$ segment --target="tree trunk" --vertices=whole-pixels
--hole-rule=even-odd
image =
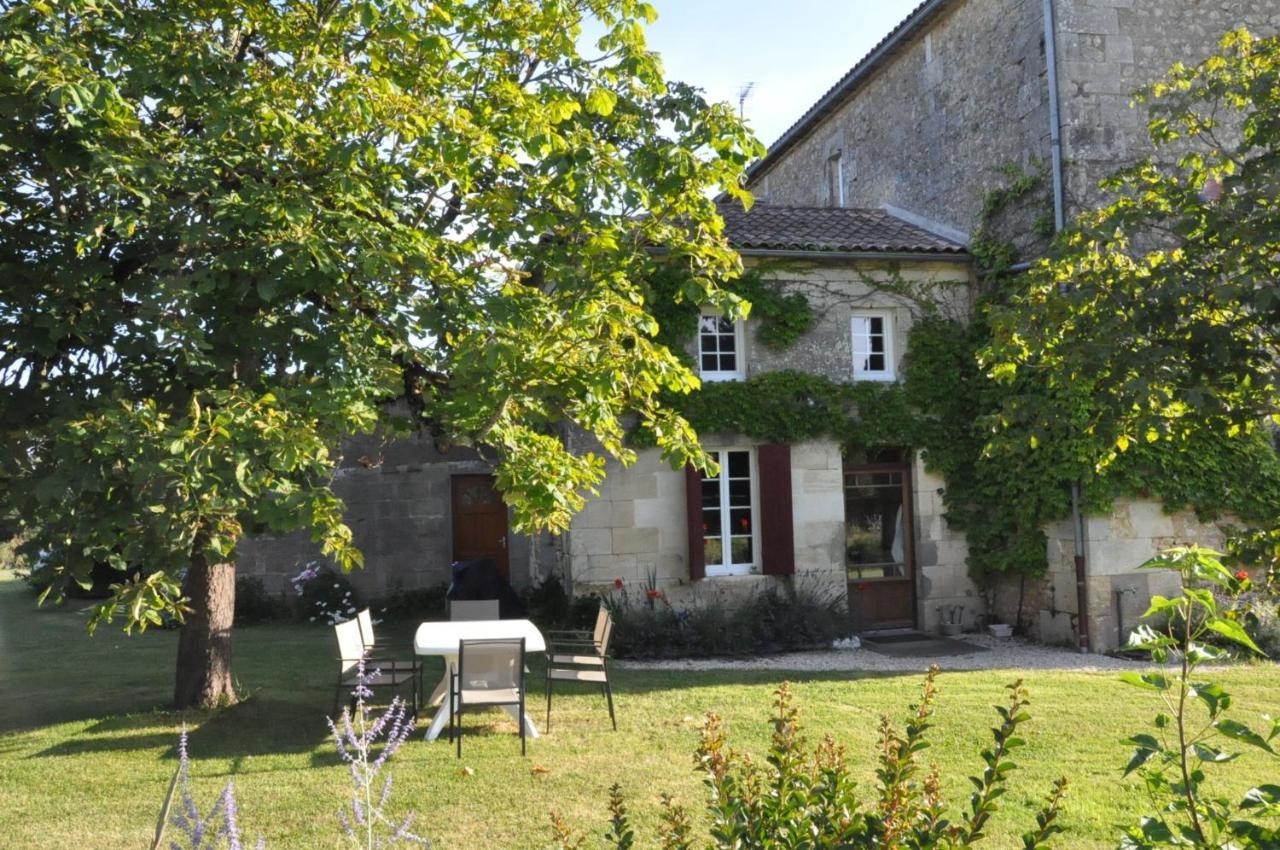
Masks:
[[[192,557],[183,585],[183,591],[192,610],[180,632],[177,657],[174,702],[176,708],[202,707],[207,708],[227,705],[235,702],[231,671],[232,650],[231,637],[234,614],[235,592],[235,563],[209,564],[203,554],[197,552]]]

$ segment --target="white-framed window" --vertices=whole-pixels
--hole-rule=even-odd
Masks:
[[[853,358],[853,376],[855,380],[874,380],[889,381],[895,378],[894,362],[893,315],[887,311],[867,311],[854,313],[851,319],[851,334]]]
[[[704,312],[699,318],[698,341],[698,363],[700,378],[710,381],[742,380],[745,376],[743,324],[741,320],[730,320],[715,312]]]
[[[705,571],[707,576],[739,575],[758,572],[759,544],[757,515],[758,483],[754,452],[749,449],[726,449],[708,452],[719,463],[719,474],[714,477],[703,476],[701,486]]]

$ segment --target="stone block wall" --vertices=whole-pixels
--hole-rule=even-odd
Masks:
[[[782,205],[828,205],[827,160],[839,150],[845,185],[845,206],[877,209],[888,204],[968,233],[979,223],[984,196],[1003,182],[996,170],[1005,165],[1028,166],[1034,158],[1045,162],[1050,157],[1047,84],[1041,0],[964,0],[952,3],[930,23],[900,45],[895,55],[861,82],[853,96],[768,169],[754,177],[751,188],[763,202]]]
[[[433,587],[451,581],[452,543],[451,476],[489,472],[492,468],[471,451],[457,450],[444,456],[436,451],[429,438],[419,436],[385,441],[376,437],[355,437],[346,441],[335,473],[334,490],[346,504],[345,518],[365,559],[365,566],[349,574],[352,583],[365,599],[377,599],[397,590]],[[319,558],[319,548],[304,531],[287,535],[244,538],[239,544],[239,574],[262,578],[268,592],[292,594],[290,579],[308,561]],[[531,537],[511,533],[509,552],[511,582],[519,588],[547,574],[556,558],[550,536]]]
[[[918,626],[924,631],[937,632],[943,620],[952,621],[957,616],[967,630],[980,624],[985,614],[985,599],[969,577],[967,565],[968,548],[964,533],[950,527],[946,521],[942,493],[945,481],[927,470],[918,453],[912,467],[912,483],[916,541]]]
[[[1086,517],[1085,530],[1090,642],[1093,652],[1110,652],[1121,646],[1148,606],[1152,595],[1171,595],[1179,590],[1178,576],[1173,572],[1140,570],[1139,566],[1166,548],[1193,543],[1219,549],[1225,544],[1220,524],[1201,522],[1190,509],[1166,513],[1159,502],[1148,499],[1117,499],[1108,515]],[[1023,623],[1033,636],[1047,643],[1077,645],[1079,608],[1076,589],[1074,536],[1070,520],[1061,520],[1047,526],[1049,568],[1044,579],[1019,587],[1015,581],[1003,584],[996,596],[996,615],[1005,622],[1015,622],[1019,589],[1022,594]]]
[[[674,606],[734,604],[771,587],[779,579],[765,575],[710,576],[695,582],[689,579],[685,473],[671,468],[656,449],[647,449],[628,468],[610,460],[601,490],[574,519],[567,537],[567,570],[575,593],[615,594],[614,581],[622,578],[631,595],[641,594],[651,574]],[[792,445],[791,458],[796,583],[842,598],[846,592],[843,549],[844,513],[840,446],[827,440]],[[748,448],[753,442],[728,435],[703,435],[703,444],[707,449]]]
[[[1243,26],[1260,36],[1280,33],[1280,3],[1270,0],[1055,0],[1057,11],[1060,97],[1068,213],[1095,206],[1104,199],[1096,184],[1122,165],[1153,153],[1146,131],[1147,109],[1131,103],[1134,91],[1162,77],[1175,61],[1194,66],[1214,51],[1222,34]]]

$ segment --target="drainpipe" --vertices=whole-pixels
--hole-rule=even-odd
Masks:
[[[1060,109],[1056,53],[1056,31],[1053,0],[1043,0],[1044,35],[1049,105],[1051,171],[1055,233],[1061,231],[1065,225],[1065,214]],[[1090,652],[1087,566],[1085,554],[1084,518],[1081,509],[1081,482],[1075,481],[1071,486],[1072,515],[1075,549],[1074,563],[1076,576],[1079,646],[1082,653]]]

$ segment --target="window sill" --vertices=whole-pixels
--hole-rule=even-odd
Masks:
[[[710,373],[700,373],[699,378],[705,382],[718,382],[741,381],[745,380],[745,376],[741,373],[709,372]]]
[[[896,374],[869,374],[855,375],[853,379],[856,382],[864,382],[887,383],[893,382],[897,380]]]

